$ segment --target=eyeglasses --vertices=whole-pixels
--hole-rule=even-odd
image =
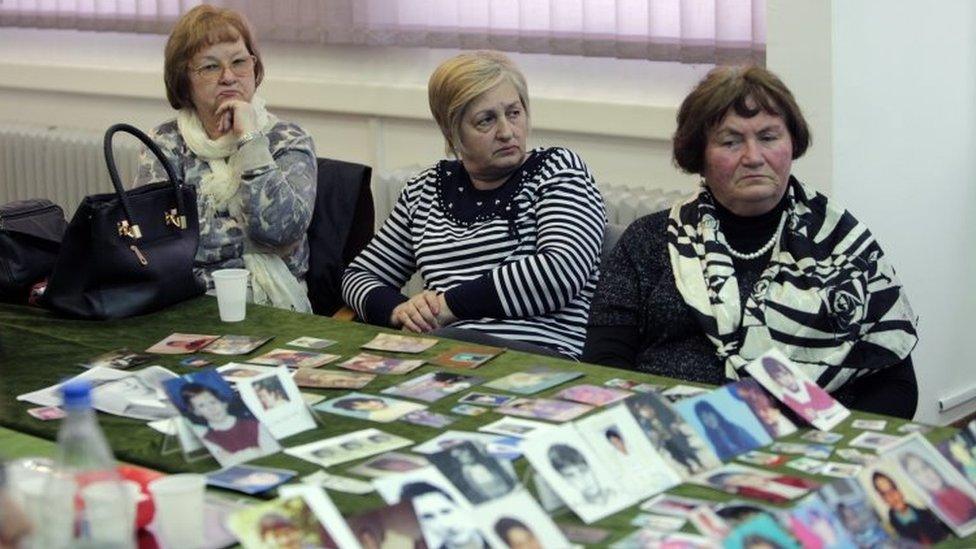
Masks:
[[[229,66],[215,61],[207,61],[202,65],[191,70],[201,79],[207,81],[217,81],[227,68],[235,75],[239,77],[244,77],[252,74],[256,61],[256,57],[252,55],[248,55],[234,58],[231,62]]]

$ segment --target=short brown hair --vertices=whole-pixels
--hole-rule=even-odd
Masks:
[[[677,115],[677,129],[673,137],[673,160],[678,167],[687,173],[702,174],[704,167],[704,154],[709,132],[718,125],[732,108],[739,116],[750,118],[761,111],[783,118],[792,140],[793,150],[792,159],[803,156],[811,141],[810,131],[795,98],[783,82],[772,72],[757,66],[722,66],[711,70],[682,102]],[[754,101],[755,109],[749,103]]]
[[[255,57],[254,73],[256,86],[260,84],[263,78],[263,63],[255,44],[249,24],[243,15],[233,10],[206,5],[199,5],[186,13],[177,21],[167,41],[165,51],[164,76],[167,98],[173,109],[193,108],[189,75],[189,64],[192,57],[205,48],[215,44],[227,42],[234,42],[242,37],[249,53]]]
[[[456,156],[458,152],[460,129],[465,110],[475,99],[504,81],[508,81],[516,88],[527,117],[529,110],[528,90],[524,76],[510,59],[504,54],[494,51],[481,50],[461,54],[442,62],[435,70],[428,81],[428,95],[430,110],[446,141],[448,150]]]

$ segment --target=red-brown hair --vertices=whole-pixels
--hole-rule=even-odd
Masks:
[[[186,13],[178,20],[169,37],[165,49],[164,76],[167,98],[173,109],[193,108],[189,75],[189,64],[192,57],[205,48],[217,44],[243,39],[248,52],[255,57],[254,73],[256,86],[260,84],[263,78],[263,63],[254,41],[250,26],[244,16],[232,10],[208,5],[199,5]]]

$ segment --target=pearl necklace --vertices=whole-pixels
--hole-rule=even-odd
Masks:
[[[769,251],[779,239],[781,233],[785,225],[786,217],[786,212],[783,212],[777,228],[775,232],[769,241],[759,249],[751,253],[742,253],[732,248],[731,244],[726,241],[726,245],[731,256],[738,259],[745,260],[752,260],[760,257]]]

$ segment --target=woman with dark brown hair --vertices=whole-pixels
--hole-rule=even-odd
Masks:
[[[740,378],[743,366],[775,346],[798,364],[803,372],[849,407],[908,418],[915,414],[917,387],[910,355],[917,342],[916,318],[893,268],[867,228],[823,195],[792,177],[792,161],[802,156],[811,142],[810,131],[791,92],[776,75],[759,67],[719,67],[710,71],[680,106],[673,143],[674,161],[683,171],[702,176],[700,192],[686,202],[636,221],[626,231],[605,267],[591,309],[584,360],[714,385]]]

